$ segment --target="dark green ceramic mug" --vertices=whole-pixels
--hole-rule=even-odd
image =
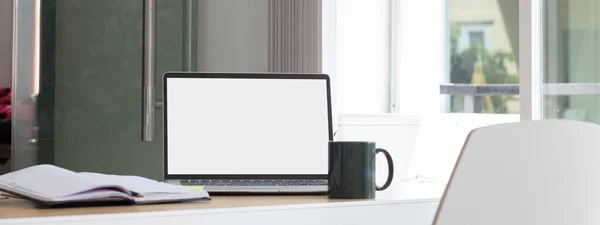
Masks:
[[[357,199],[369,199],[375,197],[375,192],[387,189],[393,180],[393,163],[390,153],[384,149],[376,148],[375,142],[359,141],[331,141],[328,146],[329,152],[328,191],[328,196],[332,198]],[[383,153],[387,159],[388,169],[388,176],[384,186],[377,186],[375,178],[375,165],[377,153]]]

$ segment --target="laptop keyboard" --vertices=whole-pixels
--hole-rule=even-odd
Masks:
[[[327,180],[284,180],[278,179],[276,180],[180,180],[181,185],[196,186],[257,186],[310,186],[327,185]]]

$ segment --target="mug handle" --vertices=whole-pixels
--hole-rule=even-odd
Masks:
[[[391,156],[387,150],[378,148],[375,153],[383,153],[387,160],[388,168],[388,175],[387,179],[385,183],[382,187],[380,187],[376,185],[376,189],[377,191],[381,191],[387,189],[391,183],[393,178],[394,172],[394,168],[393,161]]]

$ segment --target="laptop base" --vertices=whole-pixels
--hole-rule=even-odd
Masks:
[[[326,194],[328,190],[327,191],[327,186],[204,186],[204,190],[208,191],[210,193],[239,193],[262,194]]]
[[[166,183],[182,186],[187,186],[196,188],[201,187],[201,189],[206,191],[210,194],[226,193],[227,194],[288,194],[297,195],[308,194],[315,195],[313,194],[322,195],[328,193],[328,186],[323,184],[317,185],[222,185],[188,185],[182,184],[181,180],[166,180]]]

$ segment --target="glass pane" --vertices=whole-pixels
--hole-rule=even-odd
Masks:
[[[143,12],[144,8],[143,1],[124,1],[116,0],[84,1],[54,0],[54,4],[43,0],[42,25],[54,28],[42,31],[42,68],[40,73],[39,114],[39,158],[33,163],[49,163],[76,171],[93,171],[107,173],[132,174],[160,180],[162,172],[162,136],[161,109],[155,109],[155,139],[150,142],[142,142],[142,98]],[[184,1],[158,0],[156,10],[156,87],[160,87],[160,77],[166,70],[183,70],[183,47]],[[156,88],[156,100],[161,100],[160,88]]]
[[[443,112],[462,113],[519,114],[518,75],[518,0],[448,0],[448,7],[450,32],[449,37],[450,71],[441,89],[442,94],[448,97],[443,99]]]
[[[593,0],[547,0],[546,5],[545,20],[546,72],[544,78],[544,118],[556,118],[600,122],[600,84],[600,67],[598,67],[600,60],[600,17],[596,16],[600,8],[600,2]]]

